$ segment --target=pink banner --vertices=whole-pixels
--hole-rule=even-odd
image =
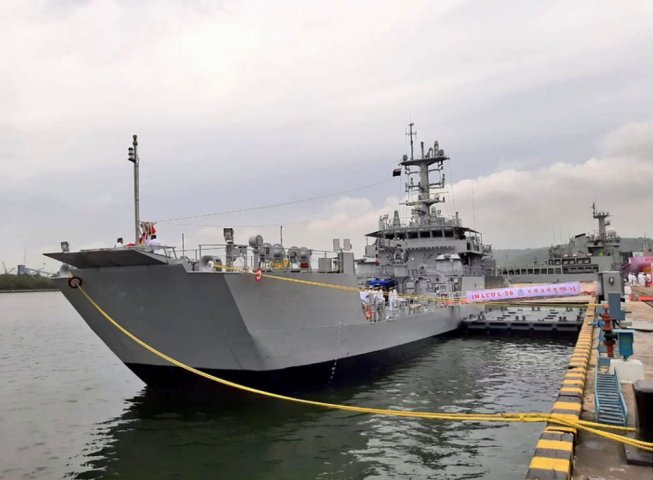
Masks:
[[[627,269],[627,273],[634,273],[636,274],[642,271],[647,272],[651,272],[651,264],[653,264],[653,257],[649,256],[639,256],[637,257],[630,257]]]
[[[469,291],[466,294],[467,301],[474,302],[481,302],[525,298],[552,297],[572,296],[581,295],[581,286],[579,282],[570,282],[568,283],[561,283],[541,285],[525,286]]]

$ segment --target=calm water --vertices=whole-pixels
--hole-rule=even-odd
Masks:
[[[183,398],[148,389],[108,351],[59,293],[0,294],[0,478],[14,479],[31,478],[205,479],[210,478],[287,479],[374,479],[395,478],[418,479],[478,478],[487,479],[523,479],[542,425],[451,423],[375,417],[323,410],[249,397],[237,399]],[[365,384],[322,391],[311,395],[327,401],[370,406],[453,412],[495,412],[548,411],[559,387],[573,345],[562,342],[471,337],[435,339],[411,360],[373,377]]]

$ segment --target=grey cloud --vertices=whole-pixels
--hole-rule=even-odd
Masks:
[[[452,157],[450,181],[492,177],[509,166],[536,173],[491,195],[478,180],[474,190],[479,227],[485,217],[478,212],[480,202],[518,201],[525,184],[548,185],[549,195],[583,205],[593,193],[581,197],[582,178],[553,178],[553,162],[588,167],[586,159],[635,155],[633,141],[619,137],[597,146],[597,141],[617,127],[648,120],[652,99],[648,93],[653,67],[642,59],[652,56],[651,8],[646,2],[618,5],[611,3],[541,4],[520,2],[417,2],[408,9],[394,2],[204,2],[126,2],[106,0],[83,2],[4,2],[0,8],[0,39],[7,47],[0,55],[4,65],[12,65],[0,81],[4,123],[0,133],[0,169],[6,184],[1,222],[12,225],[10,237],[0,243],[2,257],[15,264],[25,247],[34,252],[53,236],[55,247],[62,233],[76,245],[98,244],[131,230],[131,169],[124,156],[133,132],[141,137],[143,215],[155,219],[281,202],[383,180],[406,150],[404,126],[412,117],[424,142],[437,138]],[[210,220],[217,226],[222,222],[265,224],[336,215],[325,202],[285,210]],[[402,194],[398,184],[359,193],[369,200],[372,219],[388,196]],[[538,241],[521,234],[505,236],[489,222],[487,236],[496,238],[495,244]],[[465,183],[456,188],[456,205],[471,219]],[[170,237],[177,239],[182,228],[169,226]],[[73,204],[70,192],[90,201]],[[524,191],[521,202],[528,205],[530,190]],[[309,240],[322,241],[319,228]],[[43,224],[38,235],[31,228]]]

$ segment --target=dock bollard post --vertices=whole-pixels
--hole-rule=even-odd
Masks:
[[[637,380],[633,385],[634,394],[637,413],[637,430],[636,435],[638,439],[647,442],[653,441],[653,380]],[[633,446],[625,445],[625,452],[628,463],[646,466],[653,466],[653,452],[648,452]]]
[[[649,442],[653,441],[653,380],[638,380],[633,384],[634,394],[637,411],[637,433],[638,439]]]

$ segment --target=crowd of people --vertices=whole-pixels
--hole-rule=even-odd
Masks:
[[[364,314],[370,322],[374,322],[379,321],[385,318],[385,311],[387,306],[392,312],[398,308],[398,299],[399,297],[396,288],[391,288],[390,290],[386,291],[380,288],[370,288],[360,287],[360,298]]]
[[[141,222],[140,229],[140,235],[137,243],[132,242],[125,244],[122,237],[118,237],[114,245],[114,248],[118,249],[126,247],[143,246],[148,246],[155,250],[162,247],[161,243],[157,238],[157,232],[154,223],[150,222]]]
[[[650,286],[652,278],[650,273],[646,272],[640,272],[637,274],[629,273],[627,278],[628,280],[628,284],[631,285]]]
[[[141,245],[149,246],[155,249],[159,248],[162,246],[161,242],[157,239],[157,235],[154,234],[147,238],[142,241]],[[115,244],[114,243],[114,248],[118,249],[126,247],[132,247],[137,246],[133,242],[125,245],[122,237],[118,237]]]

